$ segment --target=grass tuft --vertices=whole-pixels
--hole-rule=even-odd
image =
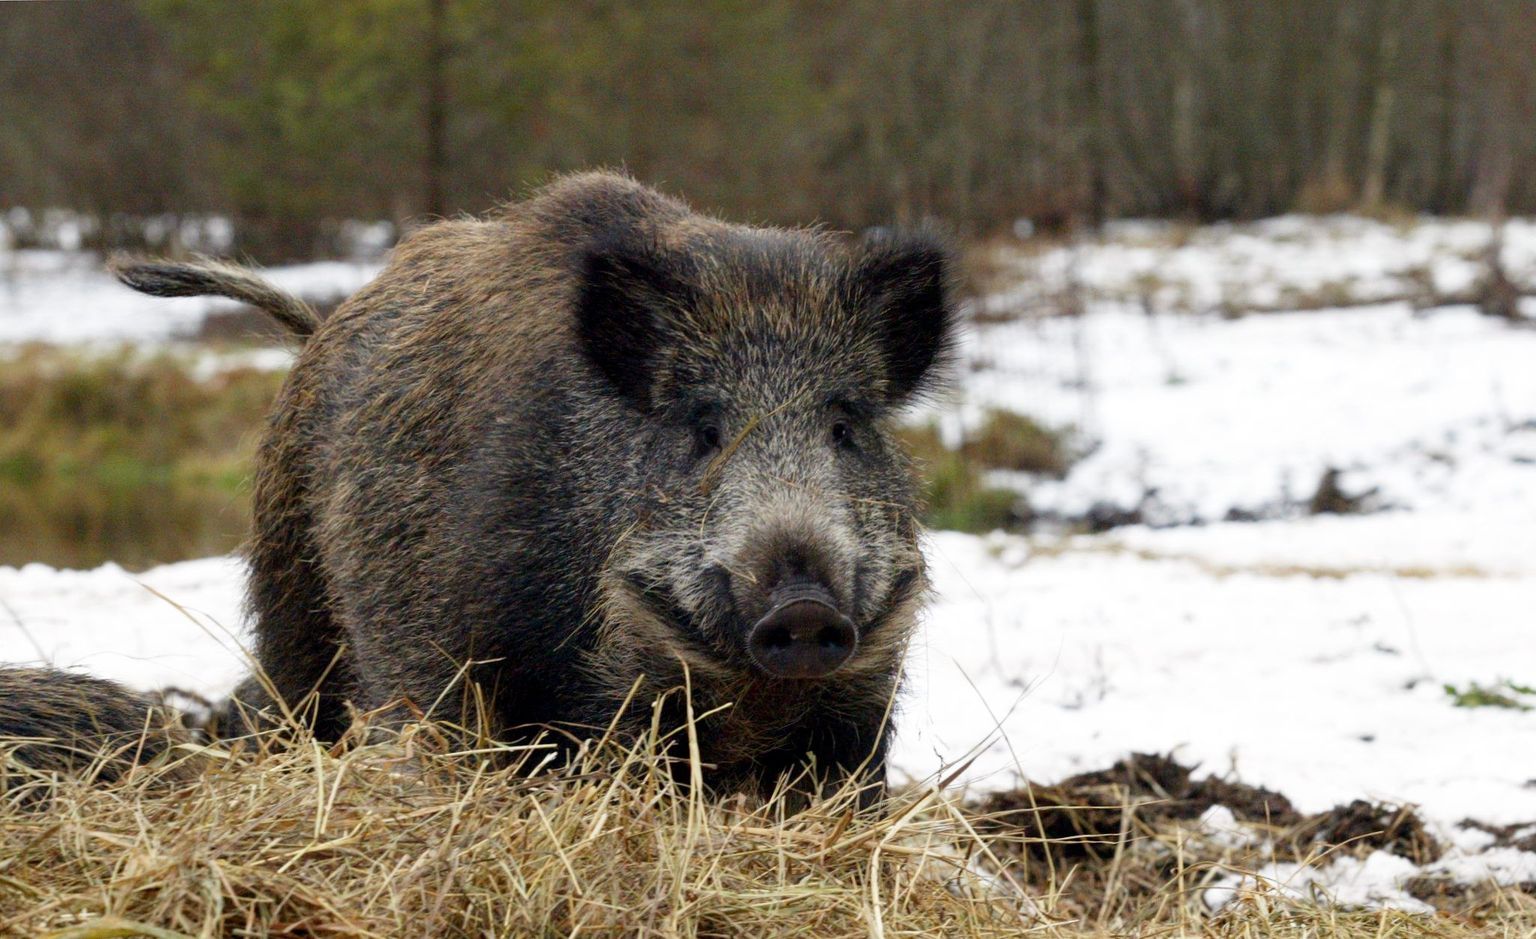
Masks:
[[[1216,912],[1203,906],[1204,889],[1264,852],[1212,839],[1193,819],[1203,805],[1233,801],[1260,816],[1255,829],[1315,860],[1353,845],[1321,845],[1276,794],[1205,780],[1163,758],[1148,758],[1054,787],[1030,787],[979,805],[929,785],[898,790],[877,812],[859,812],[852,788],[820,796],[714,797],[686,784],[702,767],[667,760],[667,738],[654,736],[627,747],[609,739],[587,743],[564,768],[554,769],[546,747],[485,744],[456,750],[461,734],[423,723],[390,735],[358,732],[346,743],[325,747],[294,728],[217,747],[184,746],[171,761],[106,785],[9,769],[10,796],[0,801],[0,935],[73,937],[144,936],[767,936],[780,937],[1014,936],[1405,937],[1517,936],[1536,926],[1536,901],[1519,891],[1486,891],[1443,916],[1415,916],[1395,911],[1352,911],[1286,899],[1261,883],[1236,888],[1235,900]]]
[[[986,477],[990,470],[1028,473],[1058,478],[1065,475],[1076,458],[1072,445],[1072,430],[1047,428],[1025,415],[999,409],[989,411],[979,426],[967,434],[956,450],[946,447],[936,425],[903,428],[900,437],[920,466],[925,483],[926,523],[930,528],[978,533],[996,530],[1016,530],[1029,523],[1032,513],[1026,496],[1016,489],[988,484]]]
[[[1492,685],[1484,685],[1473,681],[1464,687],[1449,683],[1444,684],[1443,689],[1455,707],[1466,708],[1488,707],[1521,711],[1529,711],[1536,709],[1536,705],[1527,700],[1536,701],[1536,687],[1505,679]]]
[[[22,785],[49,789],[44,811],[35,795],[0,807],[0,934],[115,935],[123,923],[151,924],[161,935],[462,936],[476,935],[869,936],[879,923],[885,935],[1014,936],[1032,923],[1017,892],[1000,891],[969,862],[984,846],[963,828],[949,797],[915,789],[895,799],[881,818],[858,814],[852,788],[816,800],[709,798],[681,781],[654,739],[626,748],[609,741],[589,744],[564,770],[529,772],[550,757],[545,748],[488,746],[457,752],[434,726],[420,725],[382,742],[325,747],[299,735],[286,747],[252,739],[228,748],[193,748],[180,758],[202,766],[190,779],[169,780],[154,768],[113,787],[35,778]]]
[[[986,485],[982,469],[961,451],[951,450],[944,445],[936,426],[902,428],[899,436],[920,467],[924,485],[925,522],[930,528],[981,533],[999,529],[1014,529],[1028,518],[1027,500],[1015,490]]]
[[[961,451],[966,457],[985,468],[1033,473],[1058,478],[1064,477],[1074,460],[1070,445],[1071,429],[1049,429],[1028,416],[1001,409],[991,409],[977,429],[967,435],[961,446]]]

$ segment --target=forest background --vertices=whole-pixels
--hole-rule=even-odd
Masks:
[[[838,4],[803,0],[371,0],[231,2],[227,0],[101,0],[13,5],[0,23],[0,209],[73,209],[85,219],[84,247],[178,250],[182,216],[216,216],[233,222],[231,251],[268,264],[338,254],[344,220],[411,220],[485,209],[560,170],[615,164],[726,215],[768,223],[820,221],[841,229],[935,220],[967,237],[1059,229],[1112,217],[1161,215],[1202,221],[1345,210],[1479,214],[1536,213],[1536,6],[1526,0],[1061,0],[852,0]],[[25,245],[30,217],[11,212],[12,238]]]

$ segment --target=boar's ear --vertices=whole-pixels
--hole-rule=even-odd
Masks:
[[[863,254],[853,271],[853,291],[863,316],[872,317],[871,325],[885,359],[890,402],[903,403],[934,385],[953,349],[955,318],[949,296],[949,253],[940,239],[924,233],[883,234],[865,239]]]
[[[618,394],[642,410],[649,410],[654,373],[666,338],[669,312],[690,303],[692,290],[669,268],[665,257],[645,246],[617,242],[596,244],[582,253],[577,270],[576,324],[582,351]]]

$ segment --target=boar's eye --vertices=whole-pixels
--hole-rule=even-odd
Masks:
[[[839,419],[832,424],[831,431],[831,438],[833,443],[838,446],[851,448],[855,444],[852,424],[847,419]]]
[[[700,456],[710,455],[720,450],[722,441],[721,432],[718,426],[712,423],[703,423],[696,426],[695,431],[696,447]]]

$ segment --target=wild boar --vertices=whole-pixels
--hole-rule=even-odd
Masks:
[[[506,738],[553,726],[580,734],[609,725],[633,689],[641,705],[686,682],[713,785],[759,789],[810,760],[823,777],[861,771],[882,781],[890,710],[926,585],[913,466],[891,433],[901,409],[941,381],[955,328],[945,249],[928,234],[887,234],[855,244],[821,231],[739,226],[710,218],[619,174],[591,173],[564,177],[489,217],[430,224],[403,241],[382,273],[326,320],[243,270],[195,264],[121,263],[116,272],[130,286],[152,294],[224,293],[265,307],[305,341],[272,413],[256,470],[249,598],[259,662],[289,706],[309,699],[316,733],[332,737],[346,728],[346,706],[455,717],[469,682],[479,687],[493,734]],[[619,726],[634,731],[651,724],[650,707],[630,706]],[[252,681],[237,696],[258,707],[269,702]],[[671,696],[666,720],[681,720],[679,696]]]

